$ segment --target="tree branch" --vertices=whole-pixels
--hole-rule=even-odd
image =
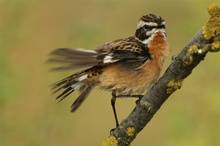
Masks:
[[[190,75],[192,71],[204,58],[208,52],[216,52],[220,51],[220,9],[217,4],[213,4],[208,7],[208,11],[210,15],[210,19],[208,21],[196,34],[192,39],[182,50],[179,54],[174,57],[172,62],[162,77],[158,81],[147,93],[144,97],[136,102],[136,106],[127,118],[123,120],[120,124],[120,126],[115,129],[108,138],[107,138],[102,142],[101,146],[125,146],[130,144],[134,140],[137,135],[146,125],[152,118],[153,116],[172,93],[181,88],[183,80]]]

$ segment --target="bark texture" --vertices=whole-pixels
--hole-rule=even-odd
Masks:
[[[196,34],[192,39],[182,50],[179,54],[174,57],[172,62],[162,77],[158,81],[147,93],[144,97],[136,102],[136,106],[126,119],[123,120],[120,124],[115,130],[111,132],[110,136],[101,142],[101,146],[126,146],[130,144],[135,138],[138,134],[147,124],[151,120],[155,113],[159,110],[162,105],[172,93],[181,88],[183,80],[189,76],[194,68],[202,61],[208,52],[220,52],[220,7],[215,3],[209,6],[208,10],[210,17],[208,21]]]

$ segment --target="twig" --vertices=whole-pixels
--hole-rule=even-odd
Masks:
[[[126,146],[130,144],[134,140],[137,135],[146,125],[150,121],[154,115],[160,108],[162,105],[172,93],[181,88],[183,80],[190,75],[193,69],[204,59],[205,55],[209,52],[216,52],[220,51],[220,9],[217,4],[213,4],[208,7],[208,11],[211,17],[208,21],[196,34],[192,39],[182,50],[179,54],[174,57],[172,63],[168,68],[165,73],[151,89],[147,93],[144,97],[136,102],[136,106],[127,118],[123,120],[120,124],[111,134],[111,135],[102,142],[101,146]]]

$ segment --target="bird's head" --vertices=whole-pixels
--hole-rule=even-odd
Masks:
[[[161,17],[154,14],[147,14],[149,15],[142,16],[139,21],[137,27],[135,34],[135,37],[139,40],[144,44],[148,44],[154,37],[158,32],[162,33],[164,37],[166,37],[165,26],[165,21]]]

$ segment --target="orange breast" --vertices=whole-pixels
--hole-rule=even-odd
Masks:
[[[149,60],[143,65],[138,69],[137,69],[126,67],[126,65],[129,66],[129,64],[124,64],[127,62],[120,62],[112,64],[109,65],[104,68],[102,73],[99,78],[100,86],[103,90],[104,89],[112,91],[116,91],[117,94],[125,94],[129,95],[140,94],[144,92],[145,90],[150,88],[157,80],[159,76],[162,69],[163,61],[163,60],[170,52],[170,51],[167,44],[163,34],[159,32],[158,33],[151,42],[149,46],[149,50],[152,58]]]
[[[115,64],[110,65],[105,68],[104,69],[102,74],[101,74],[99,79],[101,88],[113,91],[115,91],[120,94],[140,94],[146,90],[148,88],[156,81],[159,76],[161,70],[161,66],[155,65],[156,62],[152,61],[148,61],[141,69],[135,70],[123,68],[122,62]]]

